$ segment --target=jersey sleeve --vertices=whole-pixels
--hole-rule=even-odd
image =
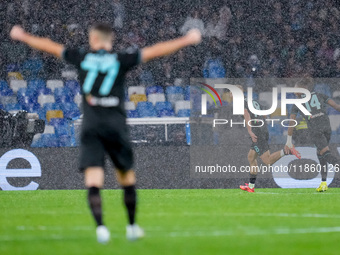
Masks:
[[[82,61],[84,57],[84,52],[78,49],[68,49],[66,48],[63,52],[62,56],[65,61],[69,63],[74,65],[79,68]]]
[[[322,99],[325,104],[329,103],[328,102],[331,98],[328,96],[324,94],[318,94],[321,95]]]
[[[141,63],[141,53],[139,49],[129,49],[124,52],[118,53],[118,59],[122,68],[123,68],[126,70],[128,70]]]

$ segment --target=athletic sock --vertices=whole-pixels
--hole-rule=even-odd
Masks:
[[[333,165],[334,166],[340,163],[340,160],[336,157],[332,155],[330,151],[326,151],[322,156],[325,160],[327,162]]]
[[[250,174],[250,180],[248,185],[250,188],[254,188],[255,187],[255,183],[257,175],[255,174]]]
[[[327,178],[327,162],[324,156],[325,155],[320,155],[318,154],[317,156],[319,160],[321,167],[321,172],[322,182],[325,182]]]
[[[283,157],[285,155],[286,155],[284,151],[284,150],[283,148],[280,152],[280,156]]]
[[[136,203],[136,196],[137,198],[136,190],[134,185],[130,186],[127,186],[123,187],[124,191],[124,202],[127,209],[128,217],[130,226],[131,224],[132,226],[135,222]]]
[[[324,154],[319,157],[320,163],[321,165],[325,164],[323,165],[327,166],[327,163],[332,164],[334,166],[340,163],[340,161],[337,157],[333,156],[329,150],[324,153]],[[327,167],[323,167],[322,172],[321,170],[322,181],[325,182],[327,178]]]
[[[100,193],[100,189],[96,187],[90,187],[88,190],[88,200],[89,206],[91,210],[93,216],[96,222],[97,226],[103,225],[102,216],[102,203]]]

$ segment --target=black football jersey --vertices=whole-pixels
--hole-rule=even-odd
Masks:
[[[330,127],[330,123],[329,118],[327,114],[327,103],[330,99],[329,97],[325,95],[320,93],[312,92],[311,95],[311,99],[307,102],[302,105],[312,114],[310,115],[306,115],[302,113],[296,105],[293,105],[291,112],[291,114],[299,115],[297,114],[299,113],[307,119],[308,128],[314,129],[318,129],[318,130]]]
[[[124,108],[125,95],[124,86],[124,80],[126,72],[141,62],[139,49],[134,49],[129,51],[117,53],[108,52],[104,50],[100,50],[96,52],[88,52],[77,49],[65,49],[63,53],[64,60],[74,65],[79,70],[79,78],[82,88],[83,100],[84,122],[93,123],[91,122],[112,121],[120,121],[116,119],[121,117],[125,120],[126,116]]]

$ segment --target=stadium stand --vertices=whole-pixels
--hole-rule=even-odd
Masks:
[[[0,90],[9,89],[9,87],[7,81],[3,80],[0,80]]]
[[[145,87],[141,86],[131,86],[129,87],[128,88],[128,96],[131,97],[131,95],[136,94],[143,95],[141,94],[146,94]]]
[[[64,87],[63,81],[61,80],[48,80],[46,83],[46,87],[52,90],[53,92],[55,89],[56,88],[60,88]]]
[[[149,94],[148,97],[148,101],[152,103],[154,105],[158,102],[164,102],[165,100],[165,95],[162,93],[158,93],[156,94]]]
[[[76,119],[80,117],[81,113],[77,105],[73,102],[69,102],[67,103],[61,104],[60,106],[64,114],[64,117],[70,119]]]
[[[151,102],[139,102],[137,105],[137,109],[139,117],[157,117],[156,111],[154,107]]]
[[[78,81],[74,80],[69,80],[65,81],[65,88],[68,88],[71,92],[73,96],[80,93],[80,85]]]
[[[183,88],[178,86],[170,86],[166,88],[166,91],[167,101],[171,102],[173,105],[178,101],[184,100]]]
[[[74,100],[73,100],[77,105],[80,109],[81,107],[82,101],[82,97],[80,93],[79,93],[74,96]]]
[[[190,117],[190,109],[180,109],[177,114],[177,117]]]
[[[57,118],[62,118],[60,119],[64,118],[63,111],[59,110],[50,110],[46,112],[46,119],[49,123],[52,118],[54,119]]]
[[[137,107],[137,104],[140,102],[146,102],[147,100],[147,98],[145,94],[132,94],[130,97],[130,101],[134,102]]]
[[[151,94],[158,94],[156,93],[164,94],[164,89],[160,86],[148,86],[150,87],[146,87],[146,95],[149,96]]]
[[[11,80],[10,84],[10,88],[11,88],[13,92],[17,92],[20,88],[26,88],[27,86],[27,82],[23,80]]]
[[[137,110],[127,110],[127,117],[130,118],[139,118],[139,115]]]
[[[0,99],[0,103],[3,105],[11,104],[15,104],[17,103],[17,99],[16,96],[1,96]]]
[[[329,115],[330,123],[332,131],[337,131],[339,129],[340,125],[340,120],[339,115]]]
[[[232,15],[225,31],[208,30],[204,36],[205,43],[187,50],[182,51],[168,59],[144,65],[138,70],[131,72],[125,98],[127,102],[127,116],[133,118],[142,118],[150,115],[159,117],[190,116],[188,108],[178,109],[179,102],[190,100],[190,86],[186,86],[189,82],[190,77],[221,77],[246,79],[246,83],[254,87],[254,99],[266,102],[265,92],[271,91],[272,83],[257,85],[256,78],[275,77],[293,78],[308,75],[320,78],[340,77],[338,16],[329,10],[337,5],[328,4],[327,19],[318,12],[324,7],[322,2],[313,1],[309,8],[297,1],[291,3],[294,8],[288,8],[280,4],[286,14],[284,18],[272,20],[271,17],[282,17],[283,10],[274,8],[265,2],[258,1],[250,6],[247,0],[239,0],[236,5],[230,2]],[[0,104],[3,109],[22,109],[31,112],[40,112],[46,121],[46,104],[53,103],[53,110],[62,110],[65,118],[77,118],[80,114],[81,101],[80,86],[77,80],[77,74],[72,67],[30,50],[21,50],[18,55],[17,45],[8,45],[6,33],[2,32],[0,47],[4,48],[2,59],[3,69],[0,82]],[[9,11],[3,13],[3,19],[9,24],[20,23],[35,30],[36,34],[52,35],[52,40],[63,41],[65,34],[69,34],[66,16],[75,15],[80,18],[75,21],[75,29],[65,43],[75,45],[83,45],[86,40],[87,21],[97,18],[98,12],[85,9],[83,14],[77,13],[84,4],[74,1],[74,7],[66,10],[61,6],[50,6],[47,0],[35,8],[37,13],[44,13],[51,18],[51,26],[34,26],[39,23],[36,15],[23,15],[28,10],[34,7],[24,6],[24,1],[18,1],[13,8],[11,1],[4,1],[2,10],[15,8],[17,15],[11,15]],[[121,0],[120,4],[124,7],[126,16],[134,17],[135,24],[128,26],[124,23],[117,31],[119,46],[123,49],[135,45],[141,45],[146,42],[159,41],[180,35],[187,17],[178,18],[177,8],[183,9],[183,13],[190,13],[191,7],[181,2],[176,2],[176,8],[167,8],[167,29],[161,26],[151,28],[147,26],[149,17],[138,11],[131,1]],[[216,1],[211,3],[205,2],[195,5],[202,15],[200,24],[206,29],[213,19],[203,14],[216,12],[225,8],[224,3]],[[339,100],[338,83],[330,84],[319,82],[315,90]],[[152,74],[154,83],[150,84],[142,84],[141,78],[146,71]],[[113,24],[115,24],[109,8],[99,11]],[[154,19],[158,18],[156,6],[151,4],[148,8]],[[208,96],[208,110],[215,107],[213,100]],[[152,107],[139,107],[142,102],[151,103]],[[338,112],[328,109],[330,116],[337,116]],[[253,15],[253,9],[260,10],[261,15]],[[254,22],[264,29],[253,29]],[[243,17],[252,17],[251,24]],[[304,19],[296,19],[296,12]],[[314,33],[305,33],[311,29]],[[288,113],[291,105],[287,105]],[[277,111],[271,116],[277,116]],[[149,1],[156,4],[155,0]],[[146,86],[135,86],[141,84]]]
[[[6,104],[5,106],[5,110],[11,113],[16,112],[22,110],[22,108],[20,104],[14,103],[10,103],[12,104]]]
[[[186,110],[190,109],[190,101],[189,101],[179,100],[181,101],[176,101],[175,106],[175,111],[177,115],[179,111],[182,110],[186,109]]]
[[[136,110],[136,106],[134,102],[128,101],[130,102],[125,102],[125,109],[128,111],[132,111]]]
[[[38,97],[38,103],[43,107],[45,104],[50,103],[55,103],[55,99],[53,95],[49,95],[41,94]]]
[[[158,102],[155,104],[155,108],[157,112],[158,117],[173,117],[175,116],[173,108],[171,103],[169,102]]]
[[[190,100],[190,86],[186,86],[184,90],[184,100]]]

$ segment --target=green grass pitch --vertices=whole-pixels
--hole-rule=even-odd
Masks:
[[[96,243],[94,223],[87,208],[86,191],[82,190],[44,191],[30,191],[10,192],[0,191],[0,255],[33,254],[68,254],[127,254],[163,255],[170,254],[248,254],[298,255],[305,254],[339,254],[340,226],[340,189],[333,188],[324,193],[318,193],[313,189],[258,189],[253,194],[238,190],[140,190],[138,222],[146,230],[146,237],[142,240],[130,242],[125,239],[126,216],[122,203],[122,194],[120,190],[103,190],[104,210],[104,220],[112,234],[111,242],[106,245]]]

